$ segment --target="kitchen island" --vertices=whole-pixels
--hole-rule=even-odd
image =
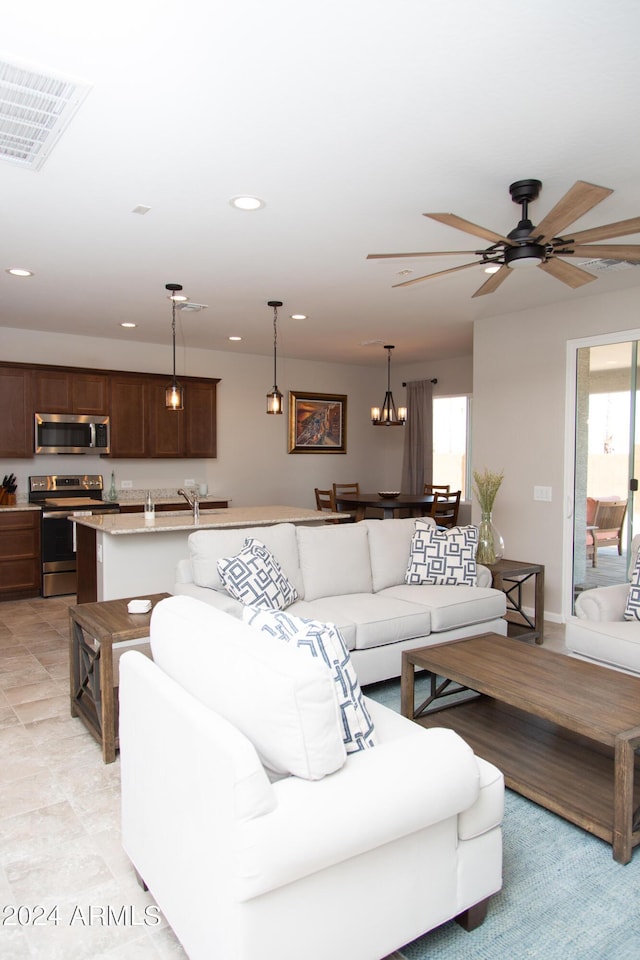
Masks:
[[[287,506],[252,506],[248,507],[201,511],[199,521],[195,523],[191,514],[166,512],[147,522],[140,514],[107,514],[73,518],[76,528],[77,572],[78,578],[77,603],[100,601],[173,591],[177,561],[188,556],[187,537],[196,530],[266,526],[278,523],[311,524],[324,524],[327,519],[340,518],[338,514]]]

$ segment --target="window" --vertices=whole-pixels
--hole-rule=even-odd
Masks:
[[[448,483],[452,491],[462,490],[462,499],[469,499],[471,486],[469,477],[470,461],[468,450],[469,436],[470,396],[433,397],[433,483]]]

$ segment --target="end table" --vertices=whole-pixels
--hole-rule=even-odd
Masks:
[[[544,565],[501,559],[492,564],[486,564],[492,575],[492,586],[503,591],[507,599],[507,609],[505,617],[509,622],[508,636],[517,639],[532,639],[539,645],[543,643],[544,635]],[[531,577],[535,577],[534,611],[533,620],[522,608],[522,587]]]
[[[71,716],[81,718],[91,733],[101,745],[104,763],[110,763],[115,760],[118,743],[118,663],[120,655],[128,649],[136,648],[150,657],[149,632],[151,612],[144,614],[130,614],[127,608],[130,597],[108,601],[77,604],[69,607],[70,627],[70,700]],[[150,600],[153,608],[157,602],[170,596],[167,592],[135,598]]]

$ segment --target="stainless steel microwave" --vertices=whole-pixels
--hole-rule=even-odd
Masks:
[[[35,413],[35,454],[110,454],[110,430],[109,417],[100,417],[86,415]]]

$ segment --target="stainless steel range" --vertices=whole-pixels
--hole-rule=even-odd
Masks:
[[[49,597],[75,593],[77,584],[75,537],[76,525],[69,520],[74,516],[87,516],[95,514],[119,512],[119,504],[103,500],[103,477],[99,475],[50,475],[29,477],[29,502],[39,504],[42,509],[41,534],[42,546],[42,596]]]

